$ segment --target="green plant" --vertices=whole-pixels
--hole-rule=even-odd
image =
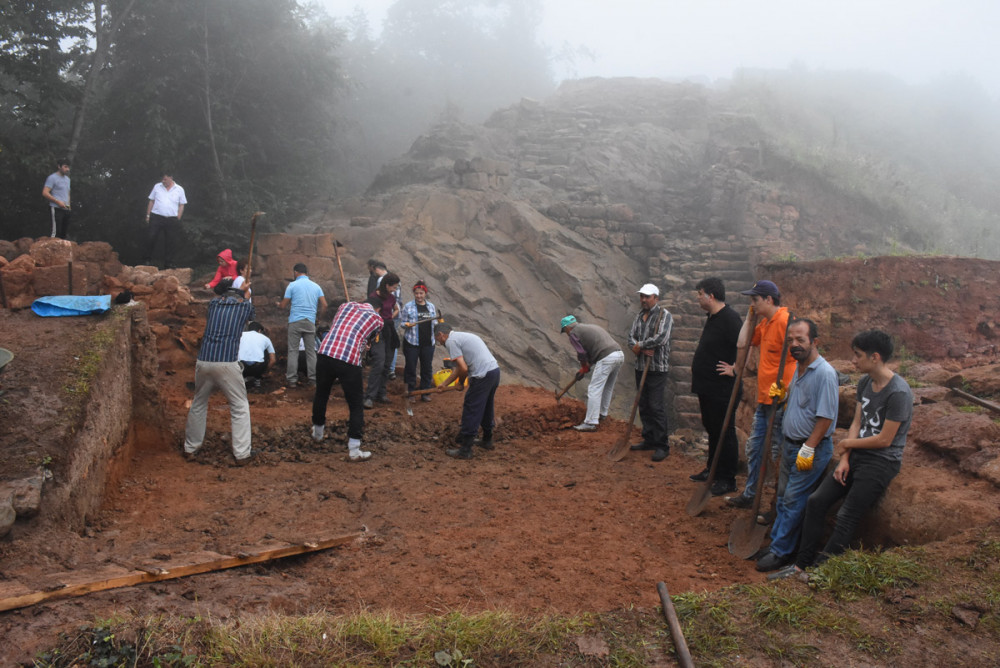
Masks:
[[[819,591],[828,591],[839,599],[852,600],[863,595],[873,596],[882,594],[891,588],[907,588],[928,577],[928,570],[902,550],[872,552],[861,550],[852,550],[826,561],[817,568],[810,578],[810,585]]]

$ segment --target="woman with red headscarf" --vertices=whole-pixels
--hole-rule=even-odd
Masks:
[[[434,321],[438,316],[435,305],[427,300],[428,287],[421,279],[412,287],[414,299],[404,305],[400,313],[403,330],[403,350],[405,362],[404,379],[408,393],[418,389],[427,389],[433,387],[433,360],[435,343],[434,334]],[[420,386],[416,388],[418,360],[420,365]],[[422,395],[422,401],[430,401],[430,395]]]

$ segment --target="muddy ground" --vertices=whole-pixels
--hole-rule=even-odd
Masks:
[[[102,512],[79,534],[37,520],[19,523],[0,545],[0,578],[44,589],[66,572],[142,564],[203,550],[232,554],[241,546],[307,541],[320,536],[364,532],[364,537],[343,548],[268,564],[92,594],[0,614],[0,665],[28,660],[37,650],[55,642],[58,632],[127,609],[153,614],[226,617],[272,610],[296,613],[374,609],[413,613],[502,608],[518,611],[604,611],[630,605],[657,606],[656,582],[664,579],[672,591],[716,589],[734,582],[759,579],[751,563],[730,556],[725,546],[733,512],[716,499],[700,517],[690,520],[683,510],[693,486],[686,478],[703,463],[678,452],[656,465],[642,452],[612,466],[604,455],[624,430],[624,422],[613,420],[596,433],[579,434],[568,427],[582,419],[584,405],[572,400],[555,401],[552,390],[503,386],[498,393],[497,447],[492,453],[477,449],[474,461],[456,461],[443,454],[456,434],[462,396],[451,392],[414,405],[414,417],[405,415],[400,379],[390,385],[391,404],[367,412],[365,447],[375,454],[369,462],[349,463],[345,444],[346,406],[337,389],[328,408],[328,438],[318,445],[308,437],[312,394],[308,389],[285,390],[277,373],[250,395],[257,458],[249,467],[233,467],[228,442],[228,408],[220,395],[211,402],[208,439],[199,462],[189,464],[179,454],[193,377],[193,359],[176,343],[161,337],[160,378],[169,435],[167,447],[138,443],[129,468],[107,494]],[[3,319],[4,346],[15,350],[20,364],[4,373],[3,422],[27,439],[22,409],[36,388],[47,388],[46,414],[57,422],[63,365],[89,330],[88,321],[69,319],[38,320],[28,313]],[[36,346],[40,326],[48,342],[43,353]]]

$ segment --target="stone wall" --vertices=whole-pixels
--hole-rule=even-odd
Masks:
[[[86,242],[81,244],[57,238],[44,237],[38,239],[24,238],[13,241],[0,240],[0,285],[7,308],[16,309],[28,308],[37,297],[57,295],[87,295],[116,294],[125,289],[131,290],[137,301],[146,302],[150,309],[174,309],[188,304],[193,300],[187,286],[191,279],[191,269],[180,269],[161,271],[151,266],[130,267],[122,264],[110,244],[103,242]]]
[[[304,235],[282,234],[264,234],[258,238],[252,265],[251,281],[255,295],[282,296],[287,285],[293,278],[293,267],[300,262],[306,265],[310,279],[320,285],[326,295],[341,295],[343,291],[336,257],[335,238],[333,234],[308,234]]]

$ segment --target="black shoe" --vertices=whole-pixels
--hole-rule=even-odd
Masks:
[[[663,460],[667,458],[669,454],[669,448],[657,448],[654,452],[651,458],[653,462],[658,462]]]
[[[705,467],[700,473],[690,475],[689,479],[694,482],[703,482],[707,481],[709,474],[709,469]]]
[[[385,396],[381,396],[383,397],[379,397],[375,400],[377,403],[384,404],[389,404],[392,402]]]
[[[451,457],[459,459],[473,459],[472,447],[468,445],[464,445],[458,448],[446,450],[446,454]]]
[[[769,552],[757,562],[756,570],[760,572],[767,572],[776,570],[788,564],[792,561],[792,555],[779,556],[771,552]]]
[[[485,450],[494,450],[494,445],[492,439],[493,438],[485,439],[478,439],[473,442],[473,445],[483,448]]]
[[[750,508],[753,502],[753,498],[741,494],[730,497],[726,497],[726,503],[731,506],[737,508]]]
[[[729,479],[731,480],[716,480],[712,483],[711,490],[712,496],[722,496],[736,491],[736,487],[735,480]]]
[[[630,445],[630,450],[635,451],[639,451],[654,450],[655,446],[648,444],[644,441],[643,441]]]

